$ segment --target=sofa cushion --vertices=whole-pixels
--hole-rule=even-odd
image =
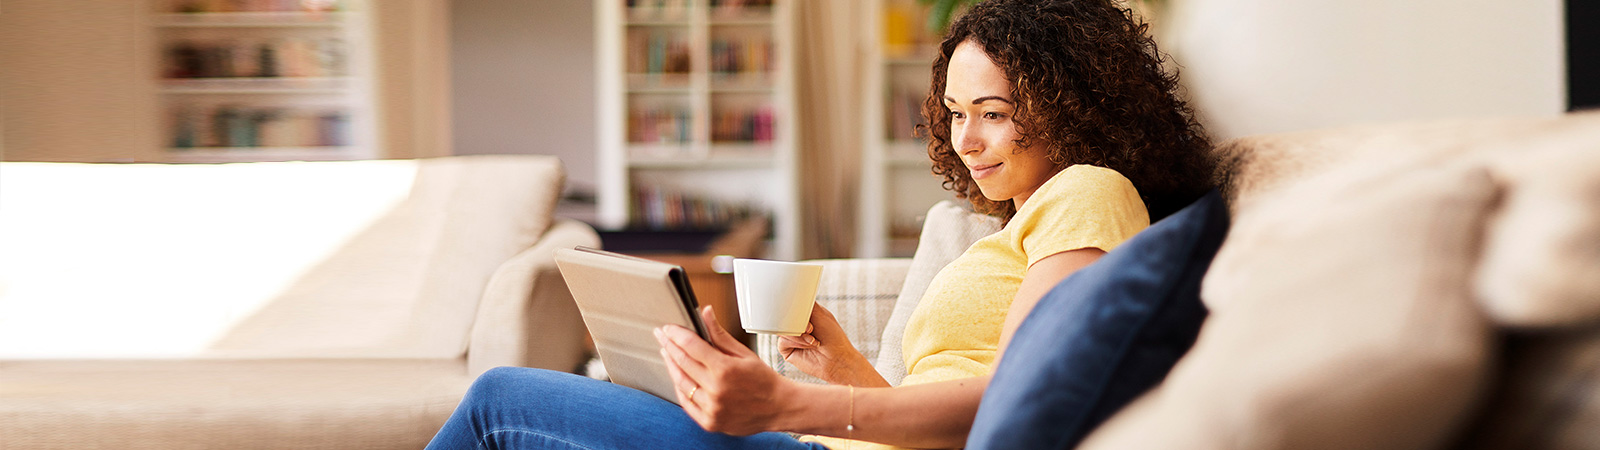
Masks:
[[[983,397],[966,447],[971,449],[1072,448],[1094,427],[1146,390],[1157,384],[1192,344],[1207,313],[1199,298],[1200,282],[1228,229],[1228,211],[1215,191],[1191,205],[1149,227],[1091,265],[1069,276],[1045,295],[1018,328]]]
[[[249,360],[62,361],[0,362],[0,430],[5,448],[102,448],[135,449],[212,448],[221,449],[276,448],[313,449],[422,448],[449,416],[472,380],[459,360],[366,360],[271,361]]]
[[[1224,180],[1223,189],[1234,211],[1248,210],[1254,203],[1311,176],[1332,171],[1362,172],[1369,180],[1397,175],[1402,168],[1464,160],[1480,161],[1507,193],[1491,219],[1481,265],[1473,284],[1491,317],[1499,324],[1518,327],[1570,326],[1600,320],[1600,277],[1589,276],[1600,268],[1600,241],[1588,237],[1600,234],[1600,209],[1593,207],[1600,194],[1600,111],[1590,111],[1551,117],[1475,119],[1373,125],[1243,137],[1218,145],[1214,151]],[[1351,164],[1367,167],[1346,170]]]
[[[1258,201],[1235,214],[1232,228],[1201,288],[1211,313],[1195,345],[1160,385],[1101,426],[1079,448],[1094,449],[1196,448],[1214,449],[1432,448],[1441,445],[1464,421],[1486,382],[1492,331],[1474,303],[1468,286],[1486,213],[1497,190],[1480,166],[1464,164],[1397,166],[1393,175],[1375,176],[1370,165],[1355,164],[1306,179]]]
[[[1371,166],[1375,173],[1389,167],[1412,166],[1451,159],[1472,153],[1489,143],[1514,141],[1519,138],[1542,132],[1558,119],[1544,117],[1428,121],[1369,125],[1239,137],[1219,144],[1212,150],[1223,182],[1221,188],[1232,210],[1246,209],[1260,197],[1269,195],[1308,177],[1353,165]]]
[[[884,258],[880,259],[834,259],[805,261],[822,265],[823,270],[815,300],[834,314],[852,345],[870,361],[876,360],[883,351],[887,351],[879,340],[881,333],[894,311],[897,293],[901,291],[903,281],[912,262],[906,258]],[[826,384],[822,380],[805,373],[786,361],[778,350],[780,336],[762,333],[754,335],[761,355],[766,363],[780,374],[793,380],[815,384]]]
[[[346,357],[455,358],[464,352],[479,300],[495,267],[534,243],[548,226],[563,178],[558,160],[540,156],[474,156],[405,161],[309,162],[202,165],[4,163],[0,185],[0,358]]]
[[[935,275],[953,260],[965,252],[974,242],[999,230],[1003,224],[999,218],[972,212],[947,199],[936,204],[928,210],[918,244],[894,308],[881,334],[878,356],[874,365],[891,385],[898,385],[907,373],[903,352],[903,339],[907,323]]]

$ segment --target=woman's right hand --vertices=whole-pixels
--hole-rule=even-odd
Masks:
[[[889,385],[870,363],[849,341],[848,337],[834,315],[820,304],[815,304],[805,333],[797,337],[779,336],[779,351],[786,361],[803,372],[821,379],[831,384],[852,385],[860,387],[889,387]]]

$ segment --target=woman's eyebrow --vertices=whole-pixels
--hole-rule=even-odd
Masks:
[[[978,105],[991,100],[998,100],[1010,104],[1014,103],[1006,98],[998,96],[986,96],[984,97],[980,97],[972,101],[972,105]],[[951,97],[945,96],[944,98],[946,102],[953,103],[959,103]]]

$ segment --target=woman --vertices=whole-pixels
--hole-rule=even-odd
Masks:
[[[979,4],[953,24],[935,59],[929,97],[924,106],[934,170],[959,197],[969,199],[978,211],[1008,219],[1003,230],[978,242],[936,276],[907,326],[905,340],[908,374],[899,387],[891,387],[850,344],[835,318],[823,307],[814,308],[807,334],[782,340],[781,351],[791,364],[830,383],[811,386],[782,378],[718,326],[711,326],[712,343],[679,326],[656,330],[682,408],[640,391],[567,374],[531,369],[499,368],[482,375],[429,448],[720,448],[837,449],[889,445],[925,448],[962,447],[990,375],[1016,327],[1048,289],[1160,217],[1177,210],[1207,190],[1210,173],[1201,156],[1209,143],[1176,93],[1175,77],[1160,70],[1158,53],[1144,28],[1110,0],[991,0]],[[713,310],[701,310],[705,324],[716,324]],[[811,435],[796,439],[777,430]]]

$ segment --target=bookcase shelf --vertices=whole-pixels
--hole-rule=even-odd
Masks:
[[[158,97],[163,112],[164,160],[171,162],[225,162],[370,159],[376,157],[369,23],[361,0],[228,2],[197,0],[155,0],[150,21],[158,51]]]
[[[770,217],[772,229],[765,258],[792,259],[798,254],[798,220],[792,96],[792,28],[788,2],[780,0],[600,0],[597,4],[599,147],[598,226],[602,229],[672,229],[688,225],[645,220],[641,212],[660,210],[662,199],[674,199],[666,206],[688,205],[715,210],[737,210]]]
[[[875,120],[863,128],[862,198],[859,204],[856,257],[912,256],[923,215],[935,202],[954,197],[942,188],[942,178],[932,174],[925,142],[913,134],[914,127],[922,122],[921,106],[930,82],[930,72],[937,41],[924,28],[927,8],[912,0],[879,0],[864,24],[878,40],[870,46],[866,93],[866,116]]]

